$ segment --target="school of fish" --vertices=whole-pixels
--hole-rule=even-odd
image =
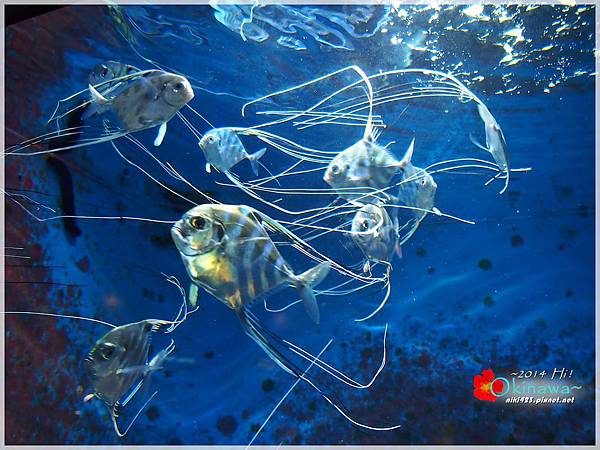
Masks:
[[[364,389],[371,385],[361,383],[264,326],[252,309],[257,309],[280,291],[289,288],[293,301],[287,307],[302,303],[310,320],[318,325],[322,320],[319,302],[388,287],[385,294],[360,321],[371,319],[383,309],[393,288],[392,268],[402,262],[402,249],[430,215],[466,223],[472,222],[444,213],[436,206],[437,174],[465,169],[482,172],[492,180],[506,180],[501,192],[505,192],[512,174],[530,169],[512,169],[503,131],[487,106],[452,75],[428,70],[411,69],[382,72],[369,76],[357,66],[350,66],[294,87],[287,87],[244,105],[240,119],[245,119],[248,110],[268,100],[270,108],[257,117],[275,117],[270,121],[242,127],[226,123],[200,131],[194,120],[202,114],[193,108],[194,91],[186,76],[154,68],[142,69],[114,60],[99,62],[82,81],[81,91],[59,102],[48,123],[58,129],[5,150],[4,157],[45,154],[80,147],[110,143],[125,164],[132,164],[118,149],[124,143],[135,144],[160,163],[166,174],[193,186],[195,181],[182,178],[176,167],[163,163],[133,134],[153,127],[158,130],[152,145],[160,146],[165,138],[168,123],[177,116],[190,132],[189,147],[199,155],[192,161],[199,176],[214,169],[226,184],[240,189],[240,204],[223,204],[205,192],[206,203],[193,206],[173,219],[170,234],[189,282],[188,292],[174,279],[167,280],[179,287],[184,299],[175,320],[149,319],[119,326],[104,323],[112,328],[94,343],[84,362],[92,382],[85,400],[98,399],[105,404],[116,434],[124,437],[156,392],[147,396],[145,388],[153,372],[161,369],[175,349],[174,339],[151,357],[151,342],[154,334],[171,335],[198,307],[198,298],[213,297],[235,313],[245,333],[284,371],[306,384],[356,427],[383,432],[403,426],[402,421],[382,426],[363,423],[343,409],[331,387],[320,386],[299,365],[304,361],[349,388]],[[475,106],[485,133],[485,145],[470,135],[476,151],[484,150],[492,160],[482,159],[481,154],[439,161],[423,168],[415,166],[413,160],[425,160],[427,152],[414,137],[404,145],[384,141],[385,123],[376,109],[427,96],[448,97],[450,83],[459,103]],[[307,137],[315,127],[345,128],[350,123],[364,130],[362,138],[348,143],[345,133],[337,133],[339,147],[314,148],[278,131],[289,127]],[[281,95],[297,95],[298,99],[310,97],[310,87],[350,73],[356,79],[307,108],[271,109]],[[323,244],[323,239],[333,240],[350,249],[354,259],[350,264]],[[424,78],[422,92],[392,80],[416,74]],[[272,154],[290,161],[273,175],[265,164]],[[6,314],[45,315],[93,321],[87,318],[48,313],[7,311]],[[256,178],[264,167],[263,178],[245,179],[244,159]],[[290,199],[300,197],[310,206],[300,210]],[[130,412],[129,426],[118,422],[125,410]],[[142,396],[141,407],[129,409]],[[18,198],[7,193],[9,200],[17,202]],[[64,141],[66,129],[71,140]]]

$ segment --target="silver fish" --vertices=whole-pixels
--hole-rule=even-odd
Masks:
[[[486,145],[484,146],[478,142],[471,134],[470,138],[474,145],[490,153],[502,172],[493,179],[497,178],[501,175],[505,176],[505,184],[500,194],[504,193],[508,186],[510,175],[510,170],[509,165],[510,163],[507,145],[501,128],[486,106],[479,102],[477,106],[480,117],[484,123],[486,139]]]
[[[167,129],[167,122],[184,106],[194,97],[194,93],[188,80],[184,77],[174,74],[157,70],[148,72],[127,82],[126,87],[110,98],[106,98],[90,84],[89,89],[92,99],[92,103],[84,115],[84,119],[94,114],[103,114],[110,111],[116,115],[122,127],[129,132],[137,131],[153,127],[161,126],[153,145],[157,146],[161,144]]]
[[[421,168],[414,166],[411,161],[414,150],[414,139],[413,139],[403,159],[407,162],[403,170],[397,197],[396,202],[409,207],[416,208],[413,212],[415,219],[411,228],[408,234],[402,238],[401,245],[412,236],[420,223],[425,217],[429,211],[440,212],[434,207],[437,185],[433,178],[428,172]]]
[[[160,368],[163,361],[174,349],[173,343],[161,352],[148,364],[148,358],[151,340],[151,334],[172,323],[171,322],[151,319],[116,327],[107,333],[97,341],[85,359],[84,364],[92,379],[93,393],[85,397],[86,401],[94,397],[99,398],[108,408],[115,430],[120,437],[126,435],[118,428],[117,419],[121,410],[133,397],[142,385],[149,373]]]
[[[309,315],[315,322],[319,322],[319,311],[312,287],[322,281],[328,273],[330,267],[328,263],[323,263],[299,275],[295,274],[282,256],[265,229],[264,223],[272,224],[268,218],[252,208],[241,205],[228,205],[204,204],[192,208],[172,227],[171,234],[189,275],[193,282],[204,289],[232,309],[239,312],[263,295],[282,285],[294,286],[298,291]]]
[[[398,240],[398,224],[397,217],[392,220],[384,207],[379,205],[371,204],[366,204],[358,210],[353,219],[351,229],[353,233],[351,234],[352,238],[367,259],[364,270],[368,272],[371,261],[376,262],[390,262],[393,257],[394,252],[401,258],[401,252]]]
[[[341,197],[350,200],[357,200],[363,203],[376,201],[378,198],[368,194],[370,188],[377,190],[387,187],[392,179],[407,163],[403,160],[399,161],[390,153],[386,147],[378,145],[373,138],[367,138],[359,141],[336,156],[329,164],[323,178],[336,192]]]
[[[202,150],[207,161],[206,170],[210,173],[210,165],[220,171],[225,172],[244,159],[248,159],[255,174],[258,175],[258,161],[264,154],[267,148],[263,148],[252,154],[249,154],[244,147],[237,133],[230,128],[218,128],[208,131],[201,139],[198,145]]]
[[[398,200],[405,205],[426,210],[430,210],[434,207],[435,196],[437,185],[430,174],[423,169],[415,166],[411,162],[414,151],[414,144],[415,140],[413,139],[403,159],[406,163],[402,173],[398,194]],[[428,213],[424,211],[415,210],[414,213],[417,218],[422,218]]]

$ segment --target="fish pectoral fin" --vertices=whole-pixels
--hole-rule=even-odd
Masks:
[[[165,135],[167,131],[167,122],[163,122],[160,126],[156,137],[154,141],[154,146],[160,146],[164,139]]]
[[[205,165],[205,169],[207,173],[211,173],[211,164],[207,162]]]
[[[477,147],[481,149],[490,153],[491,153],[491,150],[488,148],[484,146],[479,142],[476,139],[473,135],[472,133],[468,135],[472,143]]]

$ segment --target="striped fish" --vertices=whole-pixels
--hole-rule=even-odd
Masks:
[[[88,84],[95,86],[102,83],[136,73],[141,70],[133,66],[115,61],[110,60],[103,63],[98,64],[93,68],[88,77]],[[109,83],[103,84],[100,91],[104,94],[108,90],[120,82],[116,81]]]
[[[249,206],[205,204],[191,209],[172,228],[171,233],[189,275],[193,282],[237,312],[241,312],[258,298],[283,285],[293,286],[297,289],[309,315],[315,322],[319,323],[319,311],[312,287],[322,281],[328,273],[330,267],[328,263],[323,263],[299,275],[294,274],[290,266],[284,259],[266,231],[265,225],[282,227]]]
[[[367,195],[372,189],[379,190],[388,186],[393,177],[403,169],[407,162],[404,157],[400,162],[388,151],[387,147],[378,145],[373,138],[361,140],[339,154],[329,163],[323,178],[336,192],[341,197],[350,200],[357,200],[363,203],[373,202],[378,198]]]
[[[367,263],[365,266],[365,272],[369,271],[370,261],[377,262],[390,262],[395,251],[401,258],[401,253],[400,246],[398,242],[398,225],[397,216],[392,220],[384,207],[372,204],[366,204],[357,211],[352,221],[352,238],[367,259]]]
[[[258,160],[264,155],[266,148],[259,150],[253,154],[249,154],[244,147],[237,133],[230,128],[217,128],[211,130],[204,134],[198,144],[205,156],[207,161],[206,171],[210,173],[210,165],[220,171],[225,172],[244,159],[248,159],[256,176],[258,173]]]
[[[135,395],[150,372],[160,368],[160,364],[174,349],[174,344],[170,345],[148,363],[148,358],[151,341],[151,333],[171,324],[171,322],[151,319],[116,327],[110,331],[97,341],[85,359],[84,364],[92,379],[93,387],[93,393],[85,397],[86,401],[94,397],[101,399],[108,408],[115,430],[119,436],[124,436],[126,432],[121,432],[117,423],[117,419],[121,410]]]

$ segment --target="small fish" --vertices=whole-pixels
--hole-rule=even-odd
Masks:
[[[85,366],[92,378],[93,392],[85,397],[86,402],[94,397],[101,399],[108,408],[115,430],[119,436],[124,436],[127,431],[121,432],[117,423],[117,419],[122,408],[132,399],[144,382],[148,374],[155,370],[160,368],[163,361],[174,349],[173,343],[159,353],[148,364],[148,358],[151,340],[151,333],[172,324],[172,322],[150,319],[113,328],[97,341],[85,359]]]
[[[430,210],[437,214],[440,211],[434,207],[437,185],[430,174],[423,169],[413,165],[411,161],[414,150],[414,139],[413,139],[403,159],[407,162],[402,174],[397,198],[392,199],[397,203],[414,208],[419,208],[412,211],[415,217],[412,227],[407,236],[402,237],[401,245],[405,242],[413,235],[421,221],[422,221]]]
[[[103,63],[97,64],[90,73],[88,79],[88,84],[94,86],[112,80],[136,73],[141,70],[133,66],[115,61],[110,60]],[[100,91],[104,94],[110,88],[115,86],[118,82],[113,83],[109,83],[102,85]]]
[[[486,146],[481,145],[471,134],[470,137],[474,145],[490,153],[502,172],[492,179],[499,178],[502,174],[505,178],[505,184],[500,194],[504,193],[508,186],[510,175],[508,148],[501,128],[486,106],[480,103],[477,106],[480,117],[484,123],[486,139]]]
[[[184,214],[181,220],[175,223],[171,230],[172,237],[191,280],[239,314],[244,314],[244,309],[261,296],[283,285],[293,286],[297,289],[309,315],[315,322],[319,323],[319,311],[312,287],[322,281],[328,273],[330,267],[328,263],[322,263],[299,275],[295,274],[282,256],[265,229],[264,223],[272,227],[282,227],[249,206],[205,204],[195,207]]]
[[[201,138],[198,145],[202,150],[207,161],[206,169],[209,173],[211,165],[220,171],[225,172],[244,159],[249,159],[254,173],[258,176],[258,160],[267,152],[265,147],[252,154],[248,154],[236,132],[229,128],[217,128],[209,131]]]
[[[369,137],[361,140],[339,154],[329,163],[323,178],[336,192],[341,197],[353,201],[358,201],[365,203],[376,201],[377,197],[369,196],[369,188],[379,190],[388,186],[393,177],[403,169],[407,163],[404,159],[399,161],[388,151],[387,147],[381,146],[375,142],[376,138]]]
[[[399,229],[397,217],[392,220],[384,207],[373,204],[366,204],[358,210],[353,219],[351,229],[353,233],[352,238],[367,259],[363,271],[368,272],[370,268],[370,262],[390,262],[393,256],[394,252],[401,258],[401,248],[398,239],[398,233]]]
[[[95,114],[101,115],[108,112],[114,113],[125,131],[132,132],[154,127],[161,126],[153,145],[159,146],[164,138],[167,128],[167,122],[184,106],[194,97],[194,93],[188,80],[184,77],[155,69],[129,81],[124,88],[114,96],[106,98],[91,85],[88,86],[93,101],[84,115],[84,119]]]

